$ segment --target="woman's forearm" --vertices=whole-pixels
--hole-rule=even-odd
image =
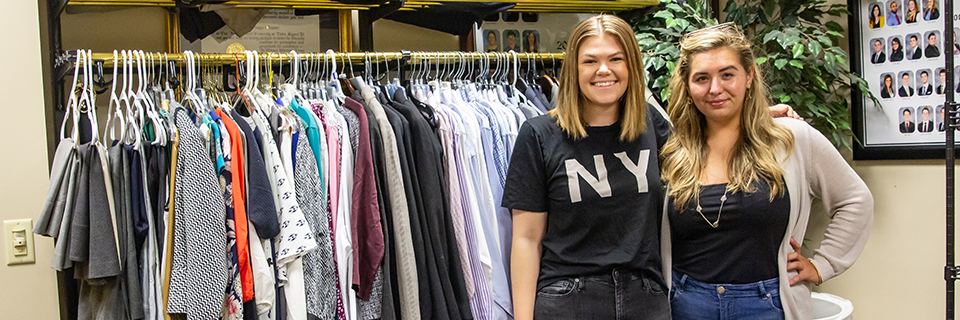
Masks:
[[[547,212],[531,212],[519,210],[513,210],[513,228],[511,262],[511,277],[514,313],[515,320],[532,320],[536,295],[536,289],[540,268],[540,261],[542,249],[541,243],[546,227]]]
[[[511,257],[511,276],[514,314],[515,320],[532,320],[536,293],[537,280],[539,275],[541,252],[541,248],[540,241],[533,241],[532,239],[520,237],[514,234]]]

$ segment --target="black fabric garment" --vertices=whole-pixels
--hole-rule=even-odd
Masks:
[[[446,176],[442,161],[442,146],[434,128],[426,120],[420,112],[425,106],[415,106],[416,100],[409,100],[401,93],[394,96],[394,106],[410,122],[414,161],[418,168],[417,173],[419,177],[424,210],[421,215],[425,218],[426,236],[430,238],[430,243],[433,247],[440,283],[431,283],[431,289],[442,294],[446,310],[435,309],[429,318],[434,319],[473,319],[461,264],[459,259],[460,253],[454,235],[446,188]]]
[[[385,92],[388,92],[385,86],[381,86],[381,90],[380,90],[376,92],[376,96],[381,105],[388,104],[392,104],[391,100],[387,98]]]
[[[279,282],[279,278],[277,282],[278,288],[276,294],[276,308],[277,312],[275,313],[276,320],[281,320],[285,319],[287,312],[286,299],[285,294],[284,287],[279,286],[280,280]]]
[[[159,222],[163,222],[162,205],[162,200],[166,200],[163,184],[164,175],[161,174],[162,168],[162,163],[165,163],[163,147],[151,145],[148,143],[143,146],[145,159],[147,167],[145,171],[147,183],[146,187],[147,191],[150,196],[150,206],[153,216],[155,238],[158,244],[162,244],[162,236],[164,229],[160,227]]]
[[[149,223],[146,211],[146,204],[144,200],[144,189],[142,173],[141,157],[139,151],[135,150],[133,145],[124,145],[127,157],[128,165],[131,169],[130,171],[129,182],[131,187],[130,200],[132,207],[132,213],[134,224],[134,230],[136,246],[138,253],[142,250],[145,241],[148,234]],[[144,261],[140,261],[141,266]]]
[[[755,185],[756,193],[726,192],[727,183],[704,186],[700,191],[699,203],[702,208],[703,218],[696,210],[696,202],[688,203],[683,211],[677,211],[672,198],[669,203],[668,214],[671,226],[673,267],[675,271],[699,281],[711,283],[746,284],[779,277],[778,257],[779,247],[784,237],[789,219],[790,205],[788,192],[779,195],[773,201],[769,200],[770,188],[764,179],[760,179]],[[717,228],[710,226],[704,217],[711,222],[718,221]],[[726,197],[720,212],[721,198],[725,193]]]
[[[179,8],[180,32],[188,41],[193,42],[199,39],[203,39],[223,27],[225,23],[221,17],[215,12],[202,12],[196,7]]]
[[[129,319],[144,319],[144,313],[141,281],[134,238],[132,217],[130,213],[131,208],[127,194],[129,193],[128,178],[128,169],[124,167],[125,153],[123,147],[119,142],[115,142],[113,146],[108,149],[114,201],[116,214],[119,251],[122,274],[119,282],[121,291],[125,299]]]
[[[427,258],[433,256],[432,247],[427,245],[429,239],[424,238],[422,225],[426,225],[421,220],[420,212],[424,212],[420,190],[420,182],[416,173],[417,169],[413,163],[412,146],[410,139],[410,129],[409,122],[389,104],[383,104],[383,109],[395,133],[399,159],[404,187],[408,208],[412,241],[414,249],[418,281],[418,297],[420,301],[420,310],[422,316],[433,314],[434,308],[446,309],[444,301],[439,299],[440,307],[436,307],[434,295],[431,290],[431,283],[439,283],[438,273],[427,271],[436,269],[436,261]]]
[[[548,110],[552,109],[552,106],[549,100],[546,96],[543,89],[542,89],[538,91],[538,97],[540,101],[545,107]]]
[[[384,145],[378,123],[372,111],[366,105],[362,99],[356,100],[362,104],[369,124],[369,134],[374,173],[378,197],[377,201],[379,206],[384,245],[384,256],[382,265],[382,283],[381,320],[393,320],[400,319],[399,311],[400,301],[397,273],[398,268],[393,228],[394,224],[392,215],[393,211],[389,199],[388,180],[385,169],[386,163],[384,155]]]
[[[163,244],[165,236],[165,226],[166,220],[163,218],[168,206],[168,192],[169,172],[168,156],[167,152],[169,148],[157,146],[158,151],[157,155],[160,181],[159,182],[160,187],[155,197],[159,200],[154,208],[154,215],[155,229],[158,245]]]
[[[252,299],[243,303],[243,320],[258,320],[258,317],[256,305],[256,299]]]
[[[444,3],[440,5],[433,5],[427,8],[421,8],[414,11],[395,11],[384,18],[410,24],[455,35],[460,35],[470,31],[476,22],[479,27],[486,16],[507,10],[514,7],[515,3]]]
[[[262,149],[262,136],[258,128],[252,129],[245,119],[235,110],[231,110],[230,114],[247,139],[246,147],[247,183],[247,218],[254,226],[261,239],[268,239],[276,237],[280,231],[271,185],[266,170]]]
[[[658,163],[659,151],[669,132],[665,119],[651,106],[647,106],[646,132],[632,141],[620,141],[621,126],[619,122],[608,126],[586,128],[587,136],[581,139],[573,139],[563,132],[552,116],[545,115],[527,120],[520,128],[506,177],[502,206],[511,209],[547,213],[547,225],[542,241],[542,252],[538,289],[557,280],[565,278],[606,274],[616,269],[626,269],[659,280],[661,285],[666,286],[662,278],[659,241],[662,203],[662,193]]]

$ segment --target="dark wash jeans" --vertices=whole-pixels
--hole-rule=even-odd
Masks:
[[[711,284],[698,281],[674,271],[673,276],[673,282],[670,294],[674,320],[727,320],[740,319],[763,320],[781,320],[785,317],[780,298],[779,289],[779,278],[775,278],[748,284]]]
[[[670,304],[664,287],[657,281],[649,277],[632,271],[615,270],[610,274],[560,279],[538,290],[534,308],[534,320],[571,319],[595,319],[626,320],[631,319],[670,320]]]

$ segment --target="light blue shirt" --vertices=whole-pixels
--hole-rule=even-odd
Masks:
[[[887,25],[890,26],[895,26],[900,25],[902,21],[900,17],[897,13],[893,12],[892,12],[888,15],[887,20]]]

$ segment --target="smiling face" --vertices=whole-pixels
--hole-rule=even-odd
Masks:
[[[876,53],[877,53],[881,52],[882,48],[882,42],[878,40],[874,42],[874,48]]]
[[[926,72],[922,72],[920,76],[921,78],[922,83],[925,85],[928,83],[928,74]]]
[[[873,15],[876,19],[876,17],[880,17],[881,14],[879,6],[874,6],[873,9]]]
[[[917,36],[911,36],[909,41],[912,48],[916,48],[918,45],[918,41],[916,37]]]
[[[925,108],[921,111],[923,121],[929,121],[930,112],[929,109]]]
[[[891,13],[896,13],[898,10],[898,3],[896,2],[892,2],[890,5],[890,9]]]
[[[917,5],[915,0],[910,0],[908,3],[908,11],[913,12],[917,12]]]
[[[901,78],[902,80],[902,84],[903,86],[907,86],[909,85],[910,75],[905,73],[906,74],[903,74]]]
[[[911,119],[911,113],[908,108],[903,110],[903,115],[904,121],[905,123],[909,123]]]
[[[934,34],[930,34],[928,37],[928,45],[933,46],[937,45],[936,44],[936,35]]]
[[[739,121],[746,92],[753,79],[753,69],[746,69],[740,62],[739,56],[733,49],[722,47],[693,55],[690,59],[690,75],[687,80],[690,96],[699,111],[704,115],[708,122],[713,121],[720,122]]]
[[[884,86],[887,88],[892,88],[892,77],[888,75],[884,79]]]
[[[898,39],[894,39],[891,43],[891,46],[894,51],[896,51],[900,49],[900,42]]]
[[[584,108],[612,108],[619,107],[619,102],[628,87],[629,71],[623,47],[616,38],[610,35],[604,34],[600,36],[592,36],[583,40],[579,49],[577,60],[578,72],[578,84],[584,99]]]
[[[935,0],[927,0],[926,5],[927,8],[930,9],[934,8],[935,4]]]

